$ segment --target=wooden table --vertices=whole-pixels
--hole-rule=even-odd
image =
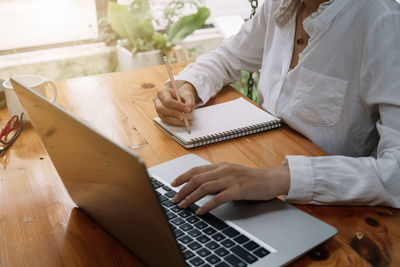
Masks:
[[[67,194],[50,160],[33,128],[27,123],[14,145],[0,160],[0,266],[144,266],[138,259],[107,234],[76,207]],[[98,129],[107,136],[138,153],[149,167],[188,153],[193,153],[211,162],[225,161],[255,167],[271,167],[280,165],[286,154],[299,154],[313,156],[328,154],[287,127],[230,141],[191,150],[184,149],[154,125],[152,119],[156,114],[151,100],[168,76],[163,66],[149,68],[73,79],[58,82],[58,104]],[[338,235],[293,263],[292,266],[369,266],[400,266],[400,210],[382,207],[318,206],[296,206],[306,212],[338,228]],[[240,95],[231,88],[225,88],[211,104],[236,98]],[[3,126],[8,118],[7,110],[3,108],[0,112],[0,126]],[[185,64],[173,65],[175,74],[183,68]]]

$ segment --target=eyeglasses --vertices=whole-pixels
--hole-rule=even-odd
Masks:
[[[12,116],[10,120],[7,123],[5,127],[1,130],[0,135],[0,142],[3,146],[0,145],[0,156],[2,156],[11,146],[15,141],[19,135],[21,131],[22,127],[22,122],[23,114],[22,112],[19,119],[17,115]],[[14,132],[11,138],[7,137],[13,132]]]

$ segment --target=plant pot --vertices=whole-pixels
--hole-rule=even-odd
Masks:
[[[159,50],[155,50],[143,52],[139,52],[134,55],[128,50],[124,47],[117,43],[116,48],[118,61],[121,71],[139,68],[152,66],[159,65],[163,64],[162,56],[162,52]]]

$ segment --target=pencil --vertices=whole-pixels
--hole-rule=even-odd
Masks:
[[[177,89],[174,78],[172,73],[171,68],[169,64],[167,56],[164,56],[163,59],[165,63],[166,68],[168,72],[171,83],[175,93],[178,101],[181,103],[182,103],[182,101]],[[187,115],[186,113],[183,113],[184,121],[187,131],[189,134],[191,133],[188,120]]]

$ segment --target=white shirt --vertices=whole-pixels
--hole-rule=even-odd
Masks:
[[[228,39],[212,53],[199,57],[196,62],[187,66],[175,79],[193,83],[204,104],[224,86],[237,80],[240,76],[240,70],[261,71],[258,89],[259,104],[266,110],[282,118],[288,125],[304,135],[333,156],[320,157],[286,156],[290,171],[290,188],[286,200],[297,203],[389,205],[400,208],[400,6],[394,0],[331,0],[321,5],[319,10],[306,19],[303,25],[310,37],[308,45],[300,55],[298,64],[293,70],[289,69],[292,56],[295,30],[295,15],[291,15],[287,20],[278,24],[274,15],[281,6],[281,0],[268,0],[261,6],[253,19],[245,23],[237,35]]]

